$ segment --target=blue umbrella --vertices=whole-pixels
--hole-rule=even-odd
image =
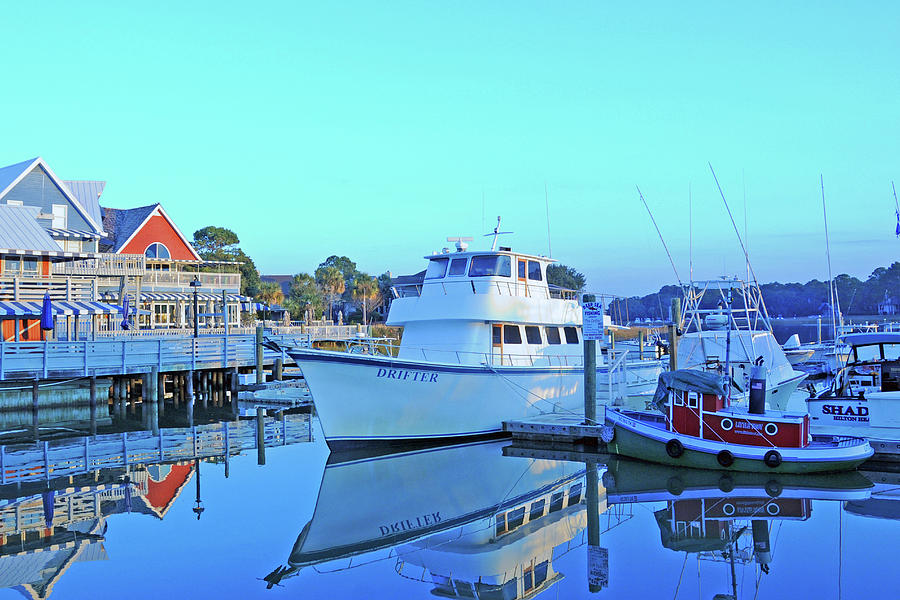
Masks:
[[[52,527],[54,514],[55,494],[54,490],[47,490],[42,495],[42,502],[44,514],[46,528],[49,529]]]
[[[128,319],[129,307],[129,296],[125,295],[122,309],[123,315],[123,319],[121,323],[122,330],[126,330],[130,329],[130,324]]]
[[[50,297],[49,292],[46,292],[42,302],[41,319],[41,328],[44,330],[52,330],[54,327],[54,323]]]

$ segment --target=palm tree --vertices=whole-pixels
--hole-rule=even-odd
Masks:
[[[264,317],[269,317],[267,316],[269,306],[273,305],[280,304],[284,301],[284,294],[279,284],[275,282],[262,282],[259,286],[259,290],[255,298],[266,305],[266,313]]]
[[[335,267],[320,267],[315,274],[317,283],[321,286],[329,301],[329,319],[333,321],[333,302],[342,295],[346,288],[345,282],[341,271]]]
[[[367,314],[369,307],[374,305],[380,296],[378,280],[373,277],[362,274],[355,279],[352,294],[353,298],[360,303],[363,313],[363,324],[367,326]]]

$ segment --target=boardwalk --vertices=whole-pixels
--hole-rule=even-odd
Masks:
[[[94,376],[107,376],[145,373],[155,368],[160,372],[187,371],[236,367],[247,367],[255,365],[255,336],[246,334],[191,337],[161,337],[145,339],[108,339],[88,341],[54,342],[0,342],[0,381],[15,380],[54,379]],[[282,355],[267,349],[264,353],[264,363],[269,364]]]

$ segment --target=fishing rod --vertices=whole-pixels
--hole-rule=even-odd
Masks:
[[[748,271],[752,276],[753,281],[758,285],[758,280],[752,267],[747,250],[734,218],[712,165],[709,162],[708,165],[714,178],[716,185],[724,204],[743,252],[745,257]]]
[[[824,179],[822,174],[820,174],[820,181],[823,211],[824,226],[825,230],[826,250],[829,280],[829,290],[834,341],[835,345],[835,353],[837,353],[837,346],[838,338],[837,334],[838,328],[837,321],[840,315],[840,311],[839,302],[832,272],[830,252],[830,246],[827,221],[827,213],[825,200],[824,183]],[[837,313],[834,311],[837,307]]]
[[[645,207],[657,232],[659,238],[669,259],[677,280],[678,280],[679,286],[684,287],[679,275],[673,259],[665,242],[660,230],[650,209],[640,190],[639,186],[636,186],[640,199]]]

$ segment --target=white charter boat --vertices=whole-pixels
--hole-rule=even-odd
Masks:
[[[810,432],[815,433],[856,436],[868,439],[877,455],[900,455],[900,332],[850,333],[843,336],[843,342],[849,346],[849,355],[846,366],[839,370],[829,388],[807,400],[810,417]]]
[[[807,376],[804,372],[795,370],[773,335],[770,321],[758,286],[735,278],[704,281],[695,281],[684,288],[685,308],[683,322],[683,335],[679,338],[676,356],[678,368],[712,371],[723,373],[726,363],[730,365],[731,377],[746,397],[749,386],[751,367],[760,359],[767,372],[766,401],[774,410],[785,411],[790,396]]]
[[[301,369],[309,387],[329,447],[374,443],[480,436],[501,433],[502,422],[547,413],[584,413],[582,314],[577,292],[548,285],[546,269],[555,260],[496,247],[496,229],[493,247],[488,251],[469,251],[465,242],[472,238],[449,238],[457,243],[456,252],[445,251],[425,257],[428,263],[422,284],[396,290],[386,324],[404,328],[397,356],[367,355],[299,348],[285,348]],[[598,405],[614,399],[653,391],[663,363],[660,359],[639,360],[625,352],[618,354],[614,365],[607,364],[598,351]]]

